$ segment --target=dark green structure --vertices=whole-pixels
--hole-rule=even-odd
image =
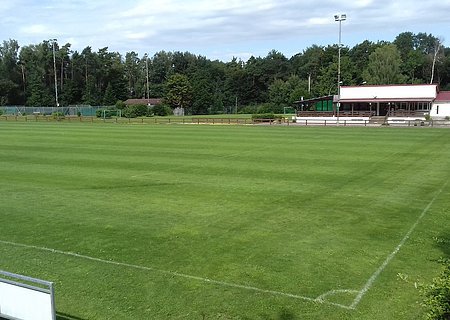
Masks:
[[[295,101],[297,108],[296,108],[298,112],[322,112],[334,114],[335,110],[334,97],[332,94],[327,96],[320,97],[304,100]]]

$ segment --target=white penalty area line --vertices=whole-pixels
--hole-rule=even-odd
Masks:
[[[355,309],[360,302],[363,297],[372,286],[378,277],[384,270],[391,261],[409,238],[412,233],[416,228],[420,221],[422,220],[436,200],[442,192],[444,188],[448,185],[449,181],[448,179],[438,191],[424,209],[418,218],[402,239],[395,249],[390,253],[382,264],[372,275],[365,284],[363,288],[359,292],[350,306],[351,309]]]
[[[68,252],[50,248],[24,244],[8,241],[0,240],[1,244],[49,252],[97,262],[112,265],[131,268],[139,270],[150,271],[172,276],[199,281],[220,286],[241,289],[267,294],[297,299],[317,303],[330,305],[346,309],[354,309],[351,307],[324,300],[324,295],[319,296],[319,298],[312,298],[304,296],[277,291],[258,288],[256,287],[227,282],[200,277],[177,272],[170,271],[149,267],[119,262],[111,260],[106,260],[72,252]]]
[[[149,267],[114,261],[97,258],[72,252],[68,252],[56,249],[31,245],[8,241],[0,240],[0,244],[3,244],[12,246],[38,250],[74,257],[106,264],[131,268],[139,270],[150,271],[172,276],[199,281],[220,286],[247,290],[267,294],[291,298],[317,303],[330,305],[349,310],[354,310],[379,276],[384,270],[403,246],[417,226],[427,213],[436,200],[450,181],[449,179],[438,191],[424,209],[418,218],[402,239],[395,249],[390,253],[382,264],[371,276],[360,291],[354,290],[332,290],[314,298],[284,292],[259,288],[255,287],[217,280],[176,272]],[[326,300],[327,297],[339,293],[358,293],[350,306],[332,302]]]

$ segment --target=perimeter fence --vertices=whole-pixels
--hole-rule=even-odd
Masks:
[[[76,115],[64,115],[56,114],[46,115],[34,113],[30,115],[4,114],[0,116],[0,121],[17,122],[64,122],[73,123],[77,122],[86,123],[106,123],[129,124],[186,124],[209,125],[261,125],[274,126],[278,125],[291,126],[332,126],[355,127],[357,126],[372,127],[446,127],[450,128],[450,120],[430,120],[426,121],[418,120],[391,121],[387,121],[383,123],[375,123],[369,120],[361,120],[357,121],[351,120],[341,120],[338,124],[336,120],[321,120],[315,119],[309,120],[305,119],[294,121],[288,118],[276,119],[227,118],[217,118],[180,116],[164,117],[142,117],[136,118],[114,117],[104,117]]]
[[[42,106],[38,107],[20,106],[1,106],[0,109],[2,115],[13,116],[20,116],[39,115],[48,116],[52,115],[56,113],[67,116],[95,116],[97,111],[107,109],[107,107],[103,106],[77,105],[61,107],[46,107]]]

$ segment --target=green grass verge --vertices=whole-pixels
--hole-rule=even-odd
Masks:
[[[430,281],[439,271],[437,260],[444,252],[433,240],[448,235],[449,179],[450,133],[447,129],[337,128],[238,126],[158,126],[117,124],[35,123],[17,123],[1,122],[0,130],[0,269],[54,281],[56,288],[56,305],[58,313],[84,319],[409,319],[422,316],[421,295],[416,284]],[[354,310],[341,307],[352,305],[357,295],[417,221],[417,227],[370,286]],[[321,302],[309,300],[334,291]],[[60,250],[55,253],[44,248]]]

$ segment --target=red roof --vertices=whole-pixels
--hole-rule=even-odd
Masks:
[[[366,84],[362,85],[348,86],[342,85],[341,88],[345,87],[349,88],[360,87],[397,87],[402,86],[406,87],[423,86],[433,86],[437,88],[437,85],[435,84],[395,84],[379,85]]]
[[[150,105],[156,105],[161,104],[162,100],[161,98],[150,98],[148,99],[129,99],[124,102],[127,105],[135,105],[139,104]]]
[[[435,100],[437,102],[439,102],[450,101],[450,91],[442,91],[440,92],[439,92]]]
[[[351,103],[364,102],[369,103],[369,102],[373,103],[382,102],[380,103],[389,102],[432,102],[433,100],[434,99],[427,97],[423,97],[425,98],[367,98],[347,99],[341,99],[340,102],[343,103]]]

